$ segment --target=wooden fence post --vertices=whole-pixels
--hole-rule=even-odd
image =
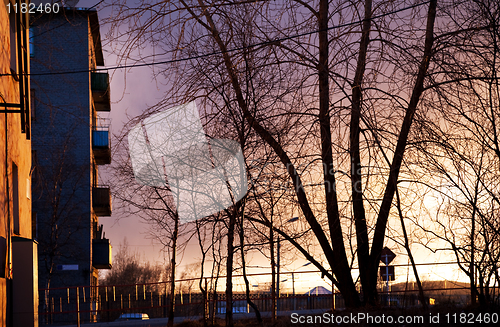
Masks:
[[[80,315],[79,298],[79,287],[76,287],[76,302],[77,318],[77,327],[80,327]]]

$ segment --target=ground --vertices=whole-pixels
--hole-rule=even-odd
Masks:
[[[315,318],[318,316],[294,316],[282,316],[273,324],[271,319],[266,318],[261,326],[255,319],[244,319],[235,321],[235,327],[274,327],[309,326],[420,326],[497,326],[500,321],[500,306],[486,308],[480,307],[471,307],[461,308],[449,305],[442,306],[435,306],[425,311],[419,308],[404,309],[378,308],[358,310],[350,310],[338,311],[334,313],[328,312],[320,318]],[[187,321],[176,325],[178,327],[200,327],[204,326],[203,321]],[[214,325],[207,325],[210,327],[224,327],[226,323],[222,320],[217,320]],[[403,319],[402,322],[397,322],[397,319]]]

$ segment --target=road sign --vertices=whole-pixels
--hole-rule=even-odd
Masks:
[[[386,265],[390,264],[395,257],[396,256],[388,247],[384,247],[381,253],[381,255],[380,260],[386,264]]]
[[[395,271],[394,266],[381,266],[380,269],[380,274],[383,280],[386,281],[391,281],[395,280]],[[387,276],[389,277],[387,280]],[[388,272],[388,276],[387,274]]]

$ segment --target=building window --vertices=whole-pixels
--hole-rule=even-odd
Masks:
[[[37,225],[37,214],[36,212],[32,212],[32,239],[38,239],[38,237],[37,230],[38,232]]]
[[[28,34],[29,42],[29,49],[30,57],[34,57],[35,53],[34,35],[34,29],[35,28],[31,27],[29,29],[29,36]]]
[[[31,119],[36,119],[36,100],[35,95],[36,97],[36,93],[35,89],[30,89],[30,103]]]
[[[6,276],[6,269],[7,257],[8,249],[7,244],[7,240],[4,236],[0,236],[0,278],[5,278]]]
[[[31,154],[32,156],[31,176],[32,184],[36,184],[37,180],[38,160],[37,156],[37,152],[36,150],[32,150]]]
[[[19,196],[19,183],[18,168],[16,164],[12,162],[13,189],[13,233],[16,234],[20,234],[20,227]]]
[[[11,70],[13,73],[17,73],[18,69],[17,64],[17,32],[16,15],[14,10],[11,10],[9,14],[10,46],[10,66]]]
[[[95,162],[96,161],[93,161],[92,166],[92,185],[93,187],[97,187],[98,183],[98,179],[97,168]]]

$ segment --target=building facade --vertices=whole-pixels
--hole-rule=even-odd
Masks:
[[[32,238],[31,173],[30,92],[28,40],[29,19],[27,15],[13,10],[14,6],[19,6],[27,1],[13,0],[4,0],[0,7],[0,91],[0,175],[0,326],[38,326],[37,255],[37,243]]]
[[[33,197],[34,236],[39,242],[40,319],[46,322],[74,322],[74,314],[49,314],[54,307],[63,312],[75,312],[74,304],[63,304],[77,286],[98,286],[98,269],[111,269],[111,247],[108,240],[103,239],[98,217],[111,215],[111,197],[109,187],[99,185],[99,165],[109,164],[111,160],[109,125],[100,112],[110,111],[109,78],[107,73],[95,71],[98,67],[104,65],[97,12],[91,9],[77,8],[62,8],[58,13],[31,15],[31,82],[32,110],[33,160],[34,164],[32,189]],[[91,311],[97,309],[97,288],[87,288],[79,305],[79,311]],[[81,322],[96,321],[98,316],[93,312],[80,315]]]

